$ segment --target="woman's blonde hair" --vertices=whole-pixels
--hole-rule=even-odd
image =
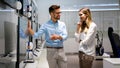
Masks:
[[[90,24],[92,21],[91,13],[90,9],[85,7],[85,8],[80,9],[79,12],[81,11],[81,12],[87,16],[87,18],[85,22],[86,22],[88,29],[90,25]]]
[[[81,12],[87,16],[86,22],[85,20],[84,23],[82,25],[80,32],[83,32],[85,29],[90,27],[90,22],[91,24],[92,20],[90,9],[85,7],[85,8],[80,9],[79,12]]]

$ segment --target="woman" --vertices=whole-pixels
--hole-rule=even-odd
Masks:
[[[88,8],[83,8],[79,10],[79,14],[80,20],[77,24],[77,29],[75,33],[75,37],[77,42],[79,43],[79,60],[80,68],[92,68],[92,64],[94,59],[95,51],[95,37],[97,32],[96,28],[97,28],[96,24],[92,21],[90,9]]]

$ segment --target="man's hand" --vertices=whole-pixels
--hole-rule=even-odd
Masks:
[[[27,27],[30,28],[31,28],[31,23],[29,19],[28,22]]]
[[[34,32],[31,28],[30,20],[28,20],[27,30],[26,31],[28,35],[34,35]]]
[[[56,34],[52,34],[50,38],[52,40],[58,40],[56,39],[62,40],[62,37]]]

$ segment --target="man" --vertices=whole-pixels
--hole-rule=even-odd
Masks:
[[[34,38],[38,38],[36,37],[41,36],[44,34],[45,34],[45,38],[46,42],[45,44],[47,48],[47,58],[49,66],[49,68],[67,68],[67,62],[66,64],[67,60],[67,56],[66,58],[65,53],[63,47],[63,43],[67,38],[68,34],[67,33],[66,26],[64,22],[59,21],[61,12],[60,8],[61,7],[57,5],[53,5],[49,7],[49,13],[51,17],[51,19],[47,22],[43,24],[42,25],[38,31],[38,32],[35,33],[30,27],[30,22],[28,22],[28,33],[32,35],[33,35]]]

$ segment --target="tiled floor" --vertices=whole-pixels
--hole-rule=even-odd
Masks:
[[[46,58],[46,49],[43,49],[43,51],[41,52],[41,54],[39,58],[36,58],[36,63],[33,63],[31,64],[31,63],[27,63],[24,68],[49,68],[48,63]],[[68,59],[68,68],[79,68],[79,58],[78,58],[78,54],[71,54],[71,53],[70,54],[67,54],[67,59]],[[93,67],[92,68],[103,68],[103,63],[102,60],[96,60],[93,62]],[[22,66],[21,68],[23,68]],[[23,64],[24,64],[24,63]],[[22,65],[23,66],[23,65]]]
[[[41,54],[39,58],[38,59],[37,58],[38,62],[37,68],[49,68],[48,63],[46,57],[46,50],[44,49]]]
[[[67,55],[68,59],[68,68],[79,68],[79,59],[77,54],[72,54],[74,55]],[[93,65],[93,67],[91,68],[103,68],[103,64],[102,60],[94,60]]]
[[[78,55],[74,54],[69,54],[71,55],[67,55],[68,61],[68,68],[79,68],[79,62]]]
[[[79,68],[79,59],[77,54],[67,54],[68,62],[68,68]],[[37,68],[49,68],[46,58],[46,51],[45,49],[38,60],[38,63]],[[93,63],[93,67],[91,68],[103,68],[103,65],[102,60],[95,60]]]

